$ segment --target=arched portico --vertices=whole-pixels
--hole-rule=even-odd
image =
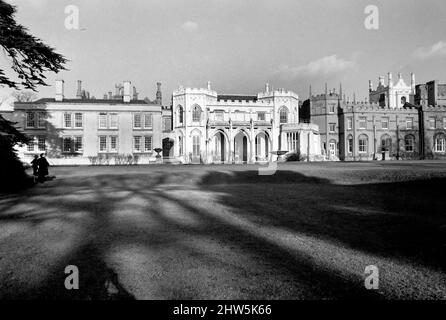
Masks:
[[[251,153],[250,147],[250,141],[249,136],[244,130],[240,130],[234,137],[234,146],[233,150],[234,154],[234,162],[239,163],[245,163],[249,161],[249,157]]]
[[[255,137],[255,157],[256,161],[268,161],[269,159],[269,154],[271,150],[271,141],[270,137],[268,133],[264,131],[260,131]]]

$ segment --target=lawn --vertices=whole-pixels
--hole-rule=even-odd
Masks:
[[[446,299],[446,162],[425,161],[397,162],[327,163],[281,163],[274,175],[259,175],[257,165],[173,166],[61,167],[49,169],[56,179],[14,194],[0,195],[0,298],[91,299]],[[80,290],[65,290],[66,265],[77,265],[80,275]],[[365,268],[370,264],[379,268],[379,290],[368,290],[364,288]]]

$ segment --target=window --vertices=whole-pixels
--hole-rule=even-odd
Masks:
[[[74,151],[77,152],[82,152],[83,150],[83,137],[81,136],[78,136],[74,137]]]
[[[27,112],[26,115],[26,127],[35,127],[36,123],[35,114],[34,112]]]
[[[30,137],[30,139],[27,145],[27,151],[32,152],[34,151],[35,147],[34,137]]]
[[[110,152],[116,152],[117,150],[117,136],[110,136]]]
[[[144,128],[152,128],[152,115],[153,114],[148,113],[144,114]]]
[[[329,126],[329,131],[331,132],[335,132],[336,130],[336,124],[334,123],[330,123]]]
[[[38,150],[41,151],[45,151],[46,149],[46,141],[45,136],[38,136],[37,139]]]
[[[260,121],[265,121],[265,112],[258,112],[257,115],[257,120]]]
[[[367,143],[368,139],[367,136],[363,135],[362,134],[359,138],[359,153],[366,153],[367,151]]]
[[[347,117],[347,128],[348,130],[352,130],[352,124],[353,120],[350,116],[348,119]]]
[[[118,127],[118,114],[114,113],[112,113],[109,115],[110,119],[110,128],[113,129],[117,129]]]
[[[348,153],[353,153],[353,139],[354,138],[350,137],[348,139]]]
[[[144,139],[144,151],[147,152],[151,152],[152,150],[152,136],[145,136]]]
[[[431,129],[435,129],[436,125],[435,117],[430,117],[429,120],[429,128]]]
[[[280,123],[287,123],[288,121],[288,112],[286,108],[287,107],[283,107],[280,109],[279,116]]]
[[[63,140],[62,151],[66,153],[71,152],[71,137],[63,137]]]
[[[179,136],[178,139],[178,146],[179,148],[178,152],[180,156],[183,155],[183,140],[182,136]]]
[[[139,136],[134,136],[133,143],[133,148],[135,152],[140,152],[141,150],[141,137]]]
[[[366,117],[360,117],[359,120],[359,129],[366,129],[367,125],[367,121]]]
[[[107,150],[107,137],[105,136],[99,136],[99,152],[106,152]]]
[[[192,121],[195,122],[199,122],[201,119],[201,108],[198,106],[194,106],[192,110]]]
[[[409,130],[413,129],[413,118],[407,118],[406,121],[406,129]]]
[[[134,114],[134,119],[133,117],[134,128],[142,128],[142,123],[141,114]]]
[[[72,114],[70,113],[64,113],[64,128],[71,128],[72,126]]]
[[[382,129],[388,129],[389,127],[389,119],[388,117],[384,117],[383,119],[382,117],[381,124]]]
[[[105,113],[100,113],[99,116],[99,128],[102,129],[106,129],[107,127],[107,114]]]
[[[409,135],[405,137],[405,151],[408,152],[413,152],[414,150],[414,144],[415,140],[413,136],[411,135]]]
[[[180,105],[178,108],[178,120],[179,124],[183,124],[183,113],[184,115],[183,109]]]
[[[391,140],[390,136],[386,134],[381,137],[381,151],[390,151],[391,145]]]
[[[437,152],[445,152],[445,138],[444,134],[439,134],[435,137],[434,144],[434,151]]]
[[[193,156],[199,156],[200,154],[200,136],[196,135],[194,135],[193,138]]]
[[[83,126],[83,114],[81,113],[75,113],[75,128],[82,128]]]
[[[38,128],[44,128],[46,127],[46,123],[45,114],[44,112],[38,112],[37,115],[37,124]]]

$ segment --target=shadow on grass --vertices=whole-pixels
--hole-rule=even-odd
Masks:
[[[177,238],[204,241],[216,241],[236,248],[243,256],[261,257],[262,264],[272,266],[274,277],[288,278],[294,285],[289,293],[278,292],[276,296],[285,298],[374,299],[382,298],[379,293],[364,289],[363,282],[350,279],[319,265],[301,253],[283,247],[222,218],[190,201],[173,196],[169,190],[192,190],[218,193],[217,200],[221,205],[231,208],[236,215],[264,226],[273,226],[294,232],[334,241],[365,252],[391,257],[396,256],[430,266],[444,267],[444,234],[439,227],[445,224],[444,214],[445,200],[440,193],[446,186],[446,179],[439,180],[348,186],[331,184],[327,179],[306,176],[293,171],[280,171],[274,176],[259,176],[257,171],[205,172],[198,180],[195,174],[184,172],[173,175],[165,172],[145,174],[102,175],[59,180],[45,189],[46,195],[56,197],[82,190],[88,192],[90,199],[83,201],[81,197],[70,202],[32,200],[37,206],[59,210],[62,214],[79,210],[89,213],[83,229],[85,236],[72,253],[68,253],[35,288],[20,293],[2,292],[4,298],[77,299],[132,299],[133,297],[119,281],[117,274],[106,262],[104,258],[111,247],[121,245],[135,245],[160,249],[174,246],[179,253],[194,257],[205,265],[225,265],[229,268],[235,268],[233,261],[217,260],[196,247],[182,243]],[[113,217],[122,200],[113,194],[126,191],[125,199],[136,197],[146,200],[144,221],[137,224],[120,221],[118,226]],[[200,286],[200,279],[187,279],[190,288],[178,287],[173,281],[170,288],[156,291],[157,297],[183,299],[203,298],[203,290]],[[65,266],[75,264],[80,270],[80,290],[70,292],[64,288]],[[198,221],[200,225],[187,225],[165,215],[164,204],[174,205]],[[243,296],[253,300],[274,296],[268,287]],[[2,217],[4,221],[26,221],[37,218],[20,212]],[[161,227],[148,235],[145,227],[146,220]],[[177,183],[178,187],[165,187],[166,183]],[[42,216],[38,223],[51,219]],[[194,181],[195,185],[184,184],[185,181]],[[253,270],[243,270],[249,274]]]

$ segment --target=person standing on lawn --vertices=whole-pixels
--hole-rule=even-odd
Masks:
[[[33,170],[33,178],[34,182],[36,182],[38,175],[38,164],[39,160],[38,155],[35,155],[33,161],[32,159],[31,163]]]
[[[38,172],[39,182],[43,183],[45,181],[45,177],[48,176],[49,172],[48,171],[49,164],[45,157],[44,156],[43,152],[41,155],[40,153],[40,157],[38,160]]]

